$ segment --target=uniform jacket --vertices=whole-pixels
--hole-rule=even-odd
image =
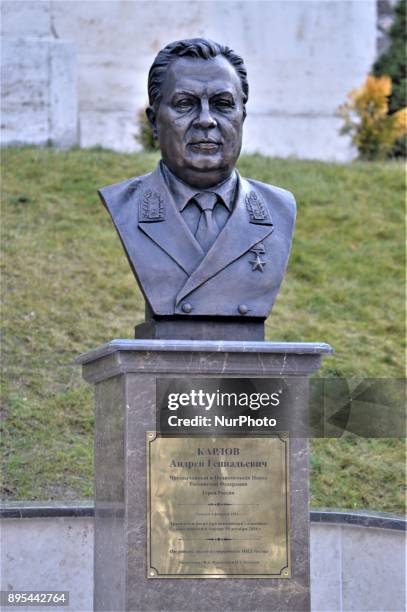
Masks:
[[[133,271],[147,301],[155,316],[217,316],[266,318],[272,308],[284,275],[290,251],[295,217],[295,200],[291,193],[283,189],[238,176],[235,201],[232,213],[208,252],[204,252],[186,224],[170,193],[159,166],[151,173],[103,188],[99,193],[113,220]]]

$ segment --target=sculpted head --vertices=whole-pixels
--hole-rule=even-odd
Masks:
[[[226,179],[232,172],[240,153],[242,141],[242,128],[246,113],[245,107],[248,97],[247,75],[242,58],[226,46],[205,39],[191,39],[171,43],[159,52],[150,70],[148,81],[149,104],[147,115],[160,146],[163,160],[174,174],[187,183],[199,189],[206,189]]]

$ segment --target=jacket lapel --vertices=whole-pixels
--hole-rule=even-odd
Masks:
[[[139,209],[139,228],[173,259],[189,276],[204,257],[204,252],[190,231],[176,205],[169,191],[158,166],[156,170],[145,180],[139,192],[139,199],[138,203]]]
[[[238,176],[238,194],[235,206],[231,216],[220,233],[215,242],[202,260],[200,264],[187,280],[176,299],[177,304],[186,296],[244,254],[253,246],[264,239],[273,232],[273,228],[268,210],[262,212],[255,218],[248,210],[253,197],[261,202],[253,188],[246,180]]]

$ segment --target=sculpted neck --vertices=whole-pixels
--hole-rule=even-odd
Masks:
[[[186,168],[182,170],[182,173],[173,169],[168,161],[163,158],[163,160],[167,166],[176,177],[191,187],[201,190],[205,190],[221,183],[230,177],[234,169],[230,170],[230,168],[224,169],[218,169],[215,171],[197,171],[193,169]]]

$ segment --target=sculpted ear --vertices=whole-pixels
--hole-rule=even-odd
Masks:
[[[157,133],[156,118],[156,114],[153,108],[149,106],[149,107],[146,108],[146,114],[149,121],[152,127],[153,133],[154,138],[157,139]]]

